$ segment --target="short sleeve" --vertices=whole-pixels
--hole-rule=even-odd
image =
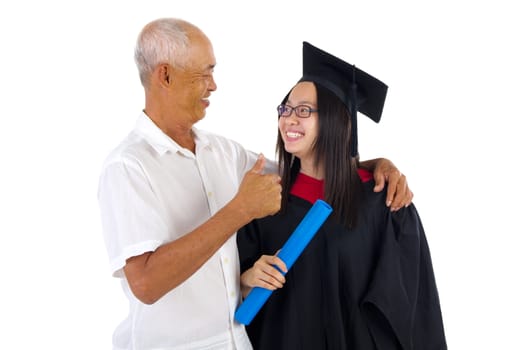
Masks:
[[[116,277],[123,277],[123,268],[128,258],[139,255],[149,251],[153,251],[168,239],[168,228],[156,206],[157,200],[151,188],[147,177],[137,162],[124,161],[115,161],[105,166],[100,177],[98,196],[101,213],[103,234],[109,258],[112,274]]]

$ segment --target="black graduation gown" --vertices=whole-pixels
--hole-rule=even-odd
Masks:
[[[288,272],[284,287],[274,292],[246,329],[255,349],[316,349],[359,349],[363,350],[376,349],[447,349],[439,301],[429,249],[421,222],[414,205],[392,213],[385,205],[386,192],[376,193],[372,192],[373,180],[363,184],[366,198],[362,205],[360,223],[356,229],[350,230],[338,224],[330,216]],[[280,249],[311,207],[312,203],[291,194],[286,215],[279,214],[253,221],[238,232],[237,238],[242,272],[248,270],[262,254],[273,255]]]

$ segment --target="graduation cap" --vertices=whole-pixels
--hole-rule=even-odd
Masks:
[[[374,77],[354,66],[314,46],[307,42],[303,42],[303,75],[299,82],[304,81],[309,81],[317,83],[323,86],[335,94],[344,104],[347,108],[352,118],[352,129],[354,140],[352,147],[352,156],[357,156],[357,110],[377,123],[380,120],[387,92],[388,86]]]

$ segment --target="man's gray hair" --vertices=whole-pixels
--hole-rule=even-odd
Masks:
[[[185,67],[189,55],[189,38],[188,34],[190,30],[195,30],[199,29],[190,23],[180,19],[172,18],[161,18],[148,23],[139,34],[136,45],[134,58],[138,69],[141,82],[146,89],[150,82],[150,75],[159,64],[166,63],[176,67]]]

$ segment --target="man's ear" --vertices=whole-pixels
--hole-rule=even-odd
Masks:
[[[171,79],[170,74],[170,68],[167,64],[163,64],[158,67],[157,77],[158,76],[159,81],[162,85],[166,85],[170,84]]]

